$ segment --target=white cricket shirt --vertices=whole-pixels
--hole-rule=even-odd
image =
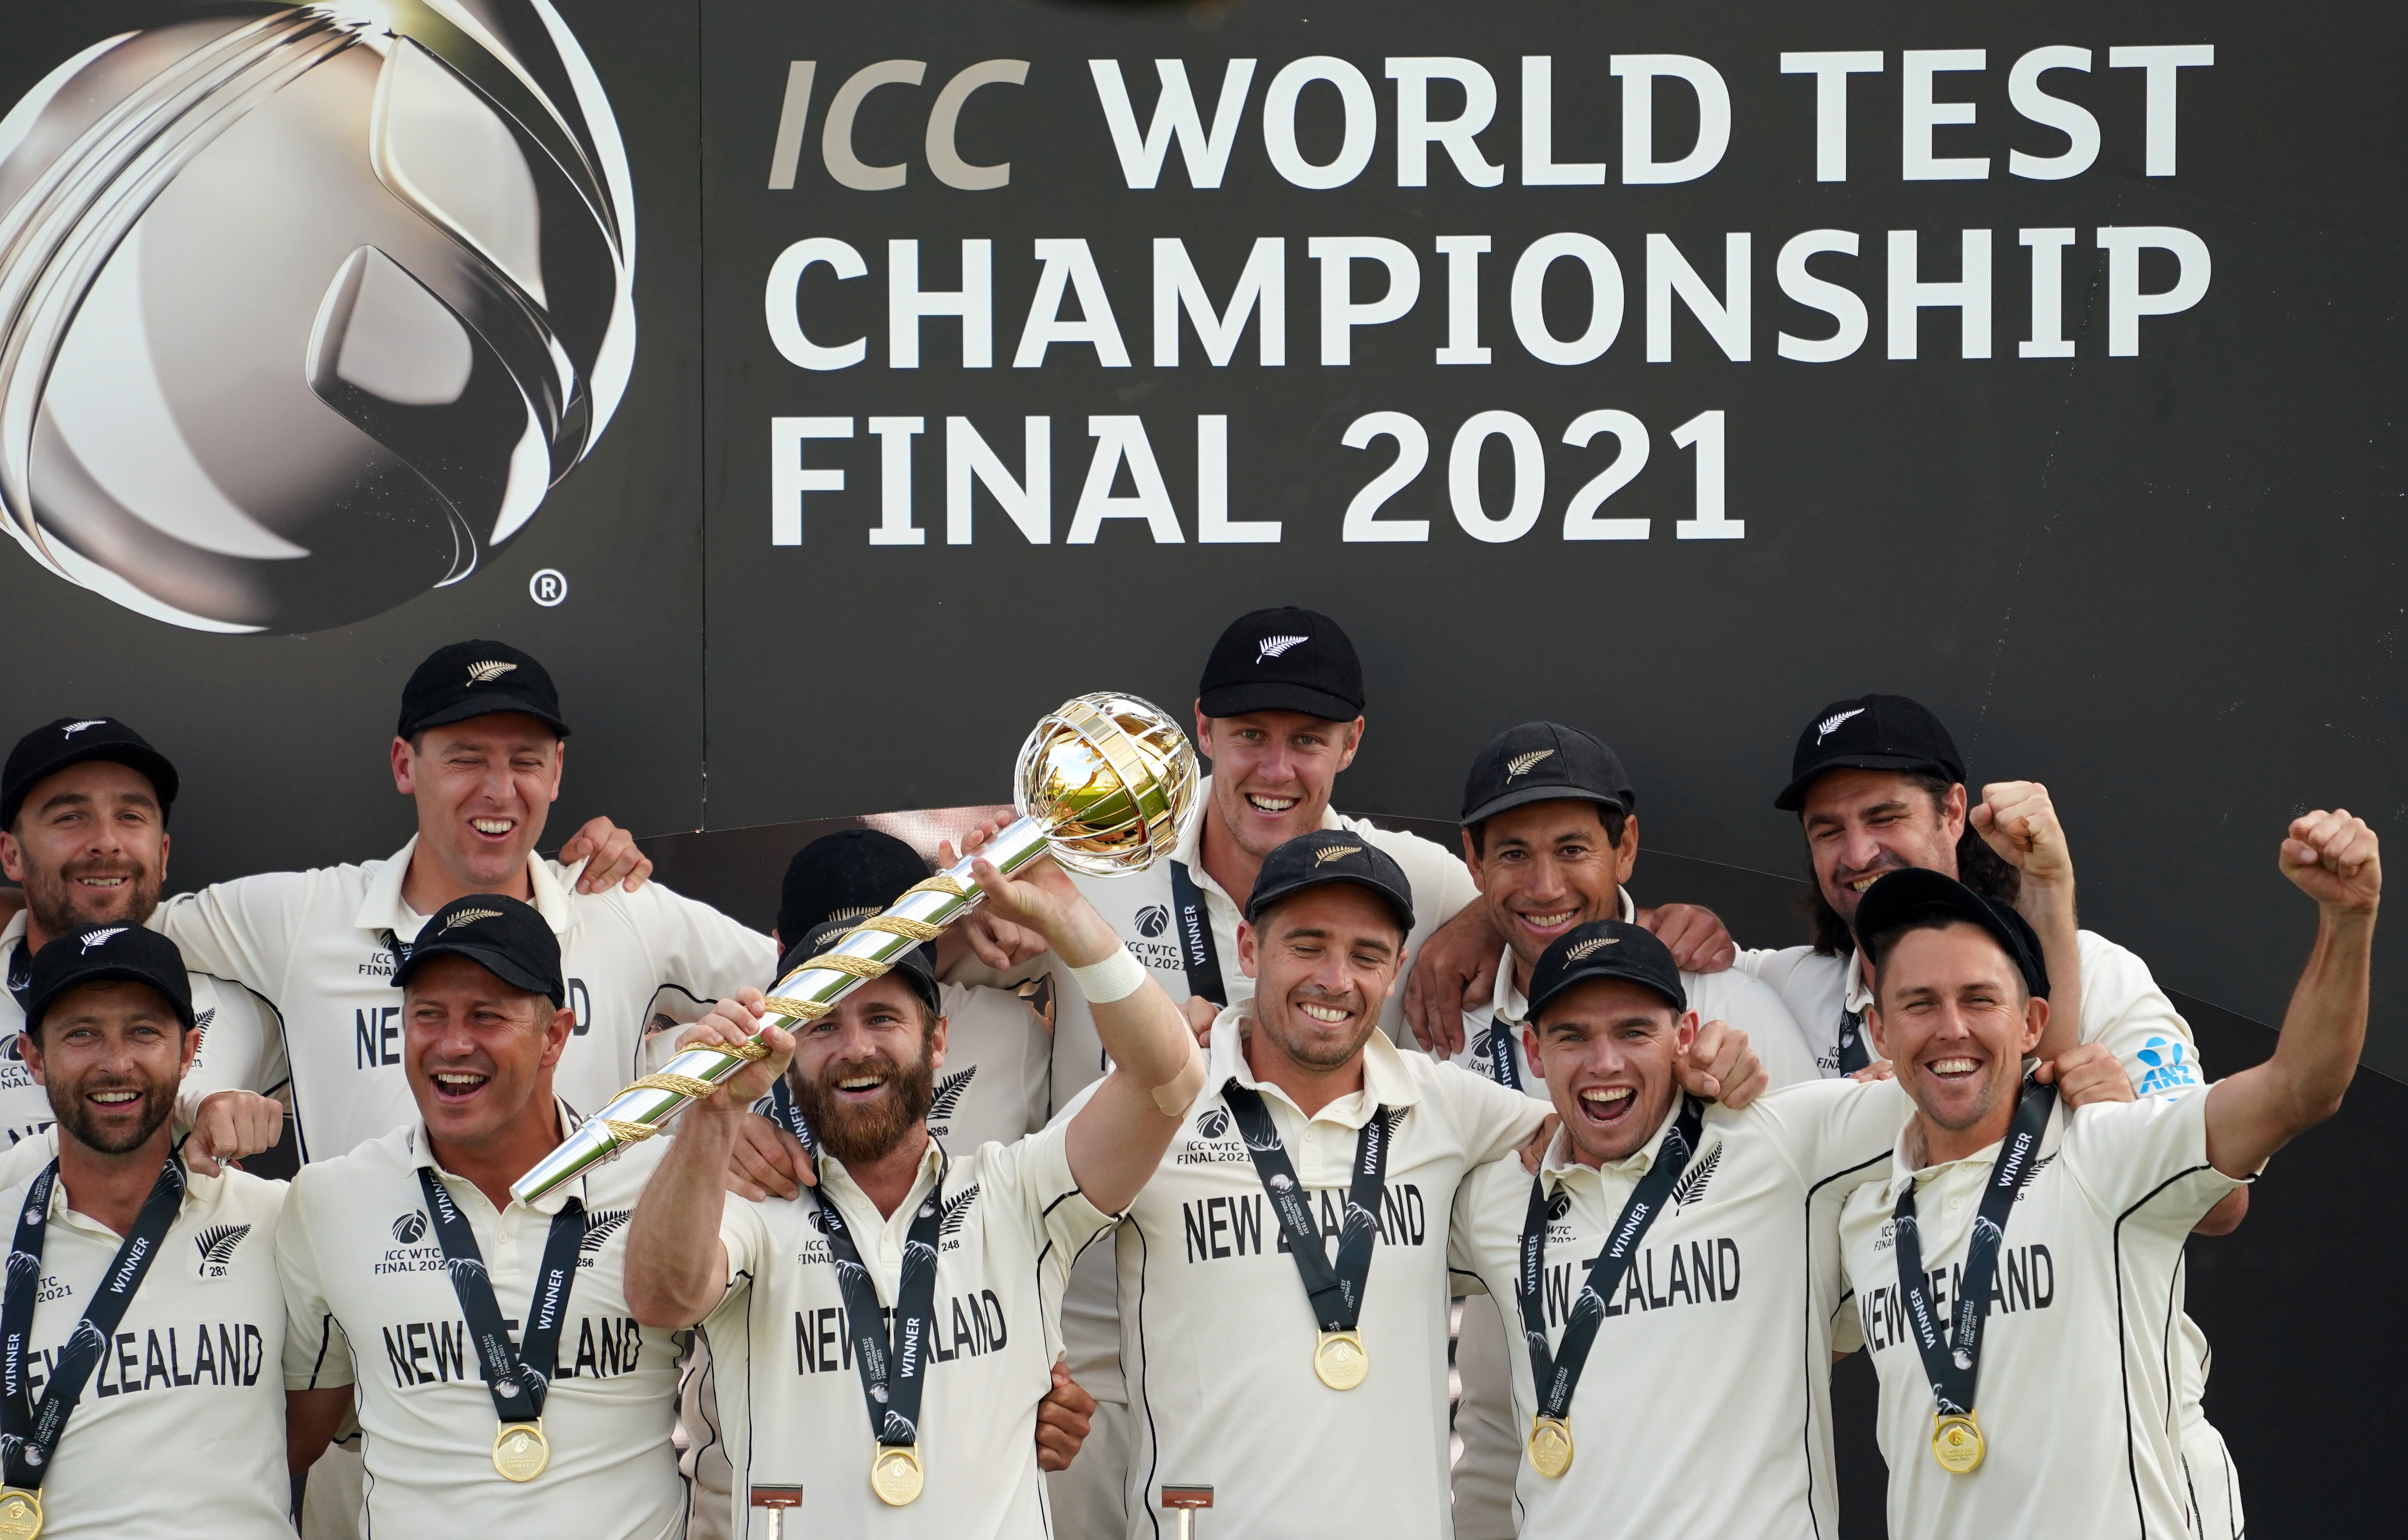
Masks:
[[[1828,1383],[1834,1318],[1846,1296],[1836,1244],[1841,1205],[1856,1185],[1884,1176],[1906,1101],[1895,1084],[1815,1081],[1767,1093],[1743,1109],[1706,1108],[1697,1155],[1610,1298],[1570,1411],[1576,1452],[1569,1472],[1550,1480],[1521,1458],[1514,1482],[1517,1532],[1527,1540],[1596,1535],[1837,1536]],[[1551,1196],[1542,1293],[1550,1348],[1556,1346],[1594,1261],[1679,1113],[1677,1105],[1640,1152],[1598,1170],[1576,1161],[1559,1132],[1542,1172]],[[1518,1249],[1533,1181],[1517,1158],[1484,1165],[1464,1183],[1454,1206],[1452,1265],[1484,1284],[1506,1320],[1517,1447],[1538,1410],[1517,1298]]]
[[[2202,1084],[2192,1031],[2136,954],[2085,929],[2076,936],[2082,973],[2082,1011],[2078,1042],[2105,1043],[2125,1064],[2140,1095],[2146,1096]],[[1861,1015],[1873,1002],[1857,951],[1842,957],[1800,946],[1783,949],[1741,949],[1734,971],[1746,972],[1775,989],[1787,1004],[1825,1075],[1840,1074],[1839,1040],[1843,1014]]]
[[[274,1256],[287,1186],[232,1172],[214,1177],[192,1173],[178,1214],[75,1406],[40,1493],[46,1514],[42,1534],[55,1540],[111,1540],[168,1533],[289,1540],[282,1356],[286,1315]],[[29,1389],[37,1403],[57,1360],[124,1238],[67,1206],[65,1185],[51,1191],[33,1327]],[[31,1183],[0,1189],[0,1213],[13,1231]]]
[[[435,1166],[421,1121],[416,1120],[342,1157],[313,1161],[295,1177],[278,1249],[290,1318],[282,1360],[284,1384],[293,1390],[353,1385],[366,1470],[364,1534],[451,1534],[470,1519],[478,1534],[576,1534],[586,1540],[666,1540],[682,1533],[687,1504],[671,1442],[677,1379],[675,1333],[639,1327],[624,1300],[626,1228],[636,1202],[665,1145],[647,1144],[595,1166],[529,1207],[514,1201],[498,1213],[477,1187]],[[515,1336],[528,1314],[553,1215],[572,1198],[584,1202],[587,1227],[542,1418],[552,1454],[548,1470],[525,1484],[505,1480],[491,1462],[498,1418],[424,1200],[418,1171],[432,1168],[472,1229],[501,1313]],[[565,1102],[559,1109],[564,1130],[576,1121]]]
[[[1880,1381],[1878,1439],[1889,1470],[1888,1533],[1937,1540],[1988,1540],[2004,1535],[2172,1538],[2187,1534],[2180,1462],[2180,1411],[2172,1364],[2180,1352],[2176,1290],[2185,1241],[2197,1221],[2239,1182],[2214,1170],[2205,1154],[2206,1087],[2053,1113],[2035,1168],[2007,1218],[1981,1346],[1974,1412],[1987,1448],[1982,1466],[1969,1475],[1950,1475],[1932,1457],[1933,1394],[1906,1318],[1893,1244],[1893,1209],[1906,1183],[1915,1184],[1921,1259],[1937,1311],[1946,1319],[1958,1298],[1967,1242],[1999,1145],[1937,1167],[1914,1168],[1899,1134],[1888,1172],[1853,1193],[1842,1212],[1842,1252]]]
[[[1081,1194],[1068,1166],[1066,1128],[1059,1124],[1009,1145],[991,1144],[957,1159],[932,1139],[913,1187],[891,1217],[882,1216],[833,1157],[821,1160],[822,1191],[839,1207],[878,1293],[890,1311],[896,1297],[907,1233],[924,1201],[943,1203],[934,1297],[933,1342],[917,1427],[926,1487],[916,1503],[891,1508],[874,1494],[868,1479],[875,1444],[833,1256],[812,1196],[757,1203],[728,1198],[720,1229],[728,1252],[729,1292],[702,1324],[714,1364],[722,1436],[735,1474],[728,1532],[756,1539],[767,1534],[767,1511],[748,1506],[753,1484],[803,1485],[802,1532],[824,1535],[930,1536],[932,1540],[1040,1539],[1051,1532],[1035,1443],[1037,1405],[1050,1390],[1059,1299],[1071,1259],[1113,1223]]]
[[[1102,879],[1074,876],[1074,882],[1174,1002],[1190,996],[1182,949],[1174,929],[1175,909],[1168,861],[1159,861],[1143,872]],[[1326,809],[1321,828],[1354,832],[1396,859],[1411,884],[1416,925],[1408,938],[1407,967],[1431,934],[1478,896],[1460,854],[1416,835],[1392,830]],[[1063,1311],[1070,1374],[1100,1401],[1126,1402],[1128,1389],[1117,1360],[1119,1337],[1112,1273],[1099,1253],[1075,1273]],[[1051,1104],[1057,1113],[1104,1073],[1105,1055],[1083,993],[1064,969],[1051,970],[1055,1015]],[[1211,795],[1210,776],[1205,777],[1173,857],[1186,864],[1211,922],[1215,957],[1231,1005],[1251,999],[1254,983],[1239,967],[1237,935],[1242,910],[1200,863],[1202,828]],[[1400,974],[1382,1014],[1381,1029],[1392,1041],[1407,1041],[1403,1014],[1405,976]]]
[[[187,1106],[211,1092],[229,1088],[272,1094],[287,1083],[286,1054],[280,1026],[265,1002],[239,985],[198,971],[187,971],[200,1039],[194,1062],[179,1086],[179,1101]],[[0,991],[0,1126],[11,1146],[51,1127],[54,1118],[46,1089],[35,1081],[23,1055],[24,1011],[12,991]],[[22,976],[20,951],[24,951],[28,917],[22,909],[0,932],[0,964],[14,977]]]
[[[392,984],[394,959],[387,935],[410,943],[424,921],[403,902],[401,889],[416,838],[388,860],[247,877],[169,899],[150,922],[176,942],[192,969],[238,981],[273,1002],[284,1021],[298,1139],[305,1160],[341,1154],[416,1116],[403,1068],[402,995]],[[634,1078],[655,996],[670,992],[701,1001],[765,980],[776,964],[775,943],[710,908],[650,882],[631,894],[616,886],[590,897],[573,891],[579,869],[531,856],[532,902],[557,934],[576,1032],[554,1072],[557,1094],[585,1114],[599,1108]],[[671,1016],[693,1015],[682,1000]]]
[[[1772,1089],[1820,1077],[1821,1072],[1801,1029],[1780,995],[1750,975],[1731,969],[1707,974],[1682,970],[1680,976],[1689,1005],[1701,1023],[1718,1019],[1743,1032],[1763,1063]],[[1529,1016],[1528,1000],[1513,981],[1513,954],[1509,945],[1500,957],[1489,1010],[1463,1013],[1465,1044],[1453,1062],[1493,1080],[1498,1067],[1492,1054],[1492,1030],[1504,1026],[1519,1087],[1540,1101],[1550,1100],[1545,1082],[1531,1072],[1520,1030]],[[1619,890],[1619,920],[1636,924],[1636,905],[1626,890]]]
[[[1519,1148],[1546,1115],[1532,1099],[1371,1035],[1364,1053],[1365,1087],[1306,1118],[1283,1091],[1254,1079],[1240,1046],[1252,1002],[1226,1009],[1213,1025],[1209,1084],[1116,1234],[1122,1354],[1132,1408],[1128,1497],[1132,1536],[1154,1537],[1171,1527],[1157,1503],[1163,1483],[1202,1483],[1215,1487],[1212,1533],[1258,1540],[1326,1540],[1335,1523],[1348,1535],[1448,1537],[1448,1225],[1459,1184],[1473,1168]],[[1301,1279],[1221,1088],[1231,1079],[1258,1090],[1320,1220],[1333,1260],[1360,1128],[1383,1106],[1393,1120],[1380,1223],[1359,1321],[1370,1369],[1365,1384],[1344,1393],[1322,1385],[1312,1367],[1319,1329]]]

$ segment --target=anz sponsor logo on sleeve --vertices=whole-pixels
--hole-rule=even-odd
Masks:
[[[2177,1039],[2154,1036],[2135,1054],[2143,1072],[2135,1092],[2141,1096],[2157,1095],[2200,1085],[2196,1060],[2192,1058],[2188,1044]]]

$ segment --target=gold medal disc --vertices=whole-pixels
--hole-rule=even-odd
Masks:
[[[870,1475],[870,1485],[880,1500],[892,1506],[905,1506],[917,1500],[924,1490],[924,1474],[916,1446],[880,1445],[874,1456]]]
[[[1965,1415],[1936,1418],[1932,1445],[1935,1458],[1942,1468],[1956,1475],[1971,1474],[1981,1464],[1985,1451],[1984,1438],[1971,1413]]]
[[[1359,1331],[1324,1331],[1319,1336],[1313,1360],[1314,1371],[1322,1382],[1332,1389],[1342,1391],[1350,1390],[1363,1384],[1368,1374],[1368,1358]]]
[[[505,1479],[522,1483],[532,1480],[543,1473],[549,1462],[548,1442],[538,1419],[532,1422],[505,1423],[497,1429],[492,1454],[494,1467]]]
[[[1527,1446],[1532,1465],[1542,1476],[1553,1479],[1562,1476],[1572,1462],[1574,1448],[1571,1432],[1567,1419],[1540,1417],[1535,1418]]]
[[[37,1493],[26,1490],[10,1488],[0,1490],[0,1540],[33,1540],[41,1531],[44,1520],[43,1508]]]

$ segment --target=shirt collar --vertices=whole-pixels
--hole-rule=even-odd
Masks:
[[[47,1215],[49,1222],[65,1224],[93,1236],[122,1241],[122,1237],[96,1220],[70,1207],[64,1179],[52,1182]],[[185,1184],[179,1206],[178,1220],[194,1204],[214,1192],[224,1177],[205,1175],[185,1167]],[[201,1187],[204,1183],[210,1184],[207,1190]]]
[[[1358,1128],[1377,1106],[1401,1107],[1418,1102],[1421,1094],[1402,1056],[1383,1031],[1375,1029],[1363,1048],[1364,1084],[1362,1090],[1332,1101],[1310,1120],[1329,1120]],[[1253,1000],[1226,1007],[1213,1022],[1209,1057],[1214,1089],[1234,1079],[1241,1086],[1296,1106],[1285,1091],[1271,1084],[1256,1080],[1243,1052],[1242,1037],[1253,1026]]]
[[[1852,951],[1847,960],[1843,980],[1843,1008],[1861,1016],[1872,1005],[1874,998],[1871,990],[1864,982],[1863,954],[1860,947]]]
[[[1514,955],[1508,944],[1500,959],[1492,994],[1492,1013],[1500,1019],[1516,1024],[1526,1024],[1528,1010],[1527,999],[1512,981]],[[1617,919],[1626,924],[1636,923],[1636,905],[1626,888],[1617,887]]]
[[[412,1118],[408,1140],[412,1169],[433,1170],[438,1178],[466,1183],[466,1179],[444,1170],[433,1155],[430,1138],[422,1115]],[[584,1199],[587,1181],[582,1173],[574,1183],[563,1182],[538,1199],[522,1206],[548,1216],[557,1214],[571,1195]],[[582,1119],[564,1100],[554,1097],[556,1115],[564,1139]]]
[[[29,913],[21,907],[4,928],[0,928],[0,952],[10,948],[26,938],[29,925]]]
[[[399,941],[414,941],[426,917],[410,912],[401,893],[418,840],[415,835],[377,871],[363,897],[353,922],[360,928],[377,932],[391,930]],[[566,934],[572,921],[567,890],[542,858],[531,851],[529,864],[532,903],[556,934]]]
[[[1654,1166],[1663,1143],[1678,1119],[1684,1099],[1678,1093],[1649,1140],[1631,1156],[1594,1168],[1573,1158],[1569,1132],[1559,1127],[1549,1145],[1541,1166],[1541,1174],[1551,1182],[1558,1182],[1576,1173],[1588,1173],[1586,1179],[1594,1179],[1609,1173],[1635,1181]]]
[[[930,1190],[940,1190],[951,1159],[939,1137],[930,1133],[911,1186],[895,1213],[898,1216],[911,1213]],[[840,1196],[874,1215],[876,1206],[837,1157],[823,1151],[819,1158],[819,1170],[830,1198]],[[882,1216],[882,1219],[891,1220],[895,1216]]]

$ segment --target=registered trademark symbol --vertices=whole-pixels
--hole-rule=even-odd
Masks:
[[[568,595],[568,582],[565,575],[556,569],[547,568],[538,570],[532,575],[528,587],[529,596],[537,605],[548,608],[559,606]]]

